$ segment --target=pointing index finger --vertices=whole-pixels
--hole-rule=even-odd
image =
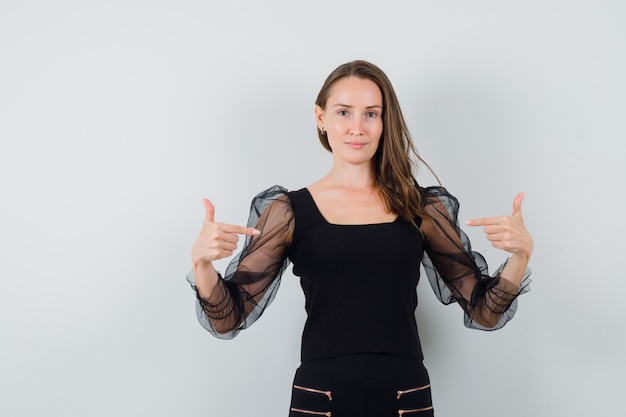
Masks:
[[[490,225],[499,224],[499,217],[486,217],[482,218],[465,220],[465,224],[469,226],[485,226]]]
[[[236,225],[224,224],[223,230],[228,233],[239,234],[251,236],[255,236],[260,234],[260,231],[254,228],[247,227],[241,226]]]

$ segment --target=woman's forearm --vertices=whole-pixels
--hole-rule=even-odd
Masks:
[[[527,269],[530,257],[521,253],[513,253],[509,258],[506,264],[502,270],[500,274],[501,278],[505,279],[513,284],[518,288],[521,284],[524,276]]]
[[[198,295],[206,299],[210,298],[218,282],[219,278],[218,274],[211,262],[198,262],[193,267]]]

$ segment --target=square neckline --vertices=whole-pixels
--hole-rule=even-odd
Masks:
[[[389,222],[367,223],[344,224],[342,223],[333,223],[326,219],[326,218],[321,211],[311,193],[307,187],[304,187],[303,189],[308,197],[314,208],[319,217],[328,225],[338,227],[356,227],[377,226],[381,226],[392,225],[396,223],[400,220],[400,215],[397,215],[394,220]]]

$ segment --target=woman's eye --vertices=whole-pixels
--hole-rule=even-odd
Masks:
[[[339,110],[337,114],[342,117],[344,117],[348,115],[348,112],[345,110]]]
[[[376,112],[372,111],[371,111],[367,113],[367,117],[369,118],[373,118],[377,117],[378,114]]]

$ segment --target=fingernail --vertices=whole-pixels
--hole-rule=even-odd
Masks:
[[[253,229],[252,233],[254,234],[252,235],[259,235],[261,232],[258,230],[257,229]]]
[[[472,223],[472,221],[470,220],[465,220],[465,224],[467,225],[471,225]]]

